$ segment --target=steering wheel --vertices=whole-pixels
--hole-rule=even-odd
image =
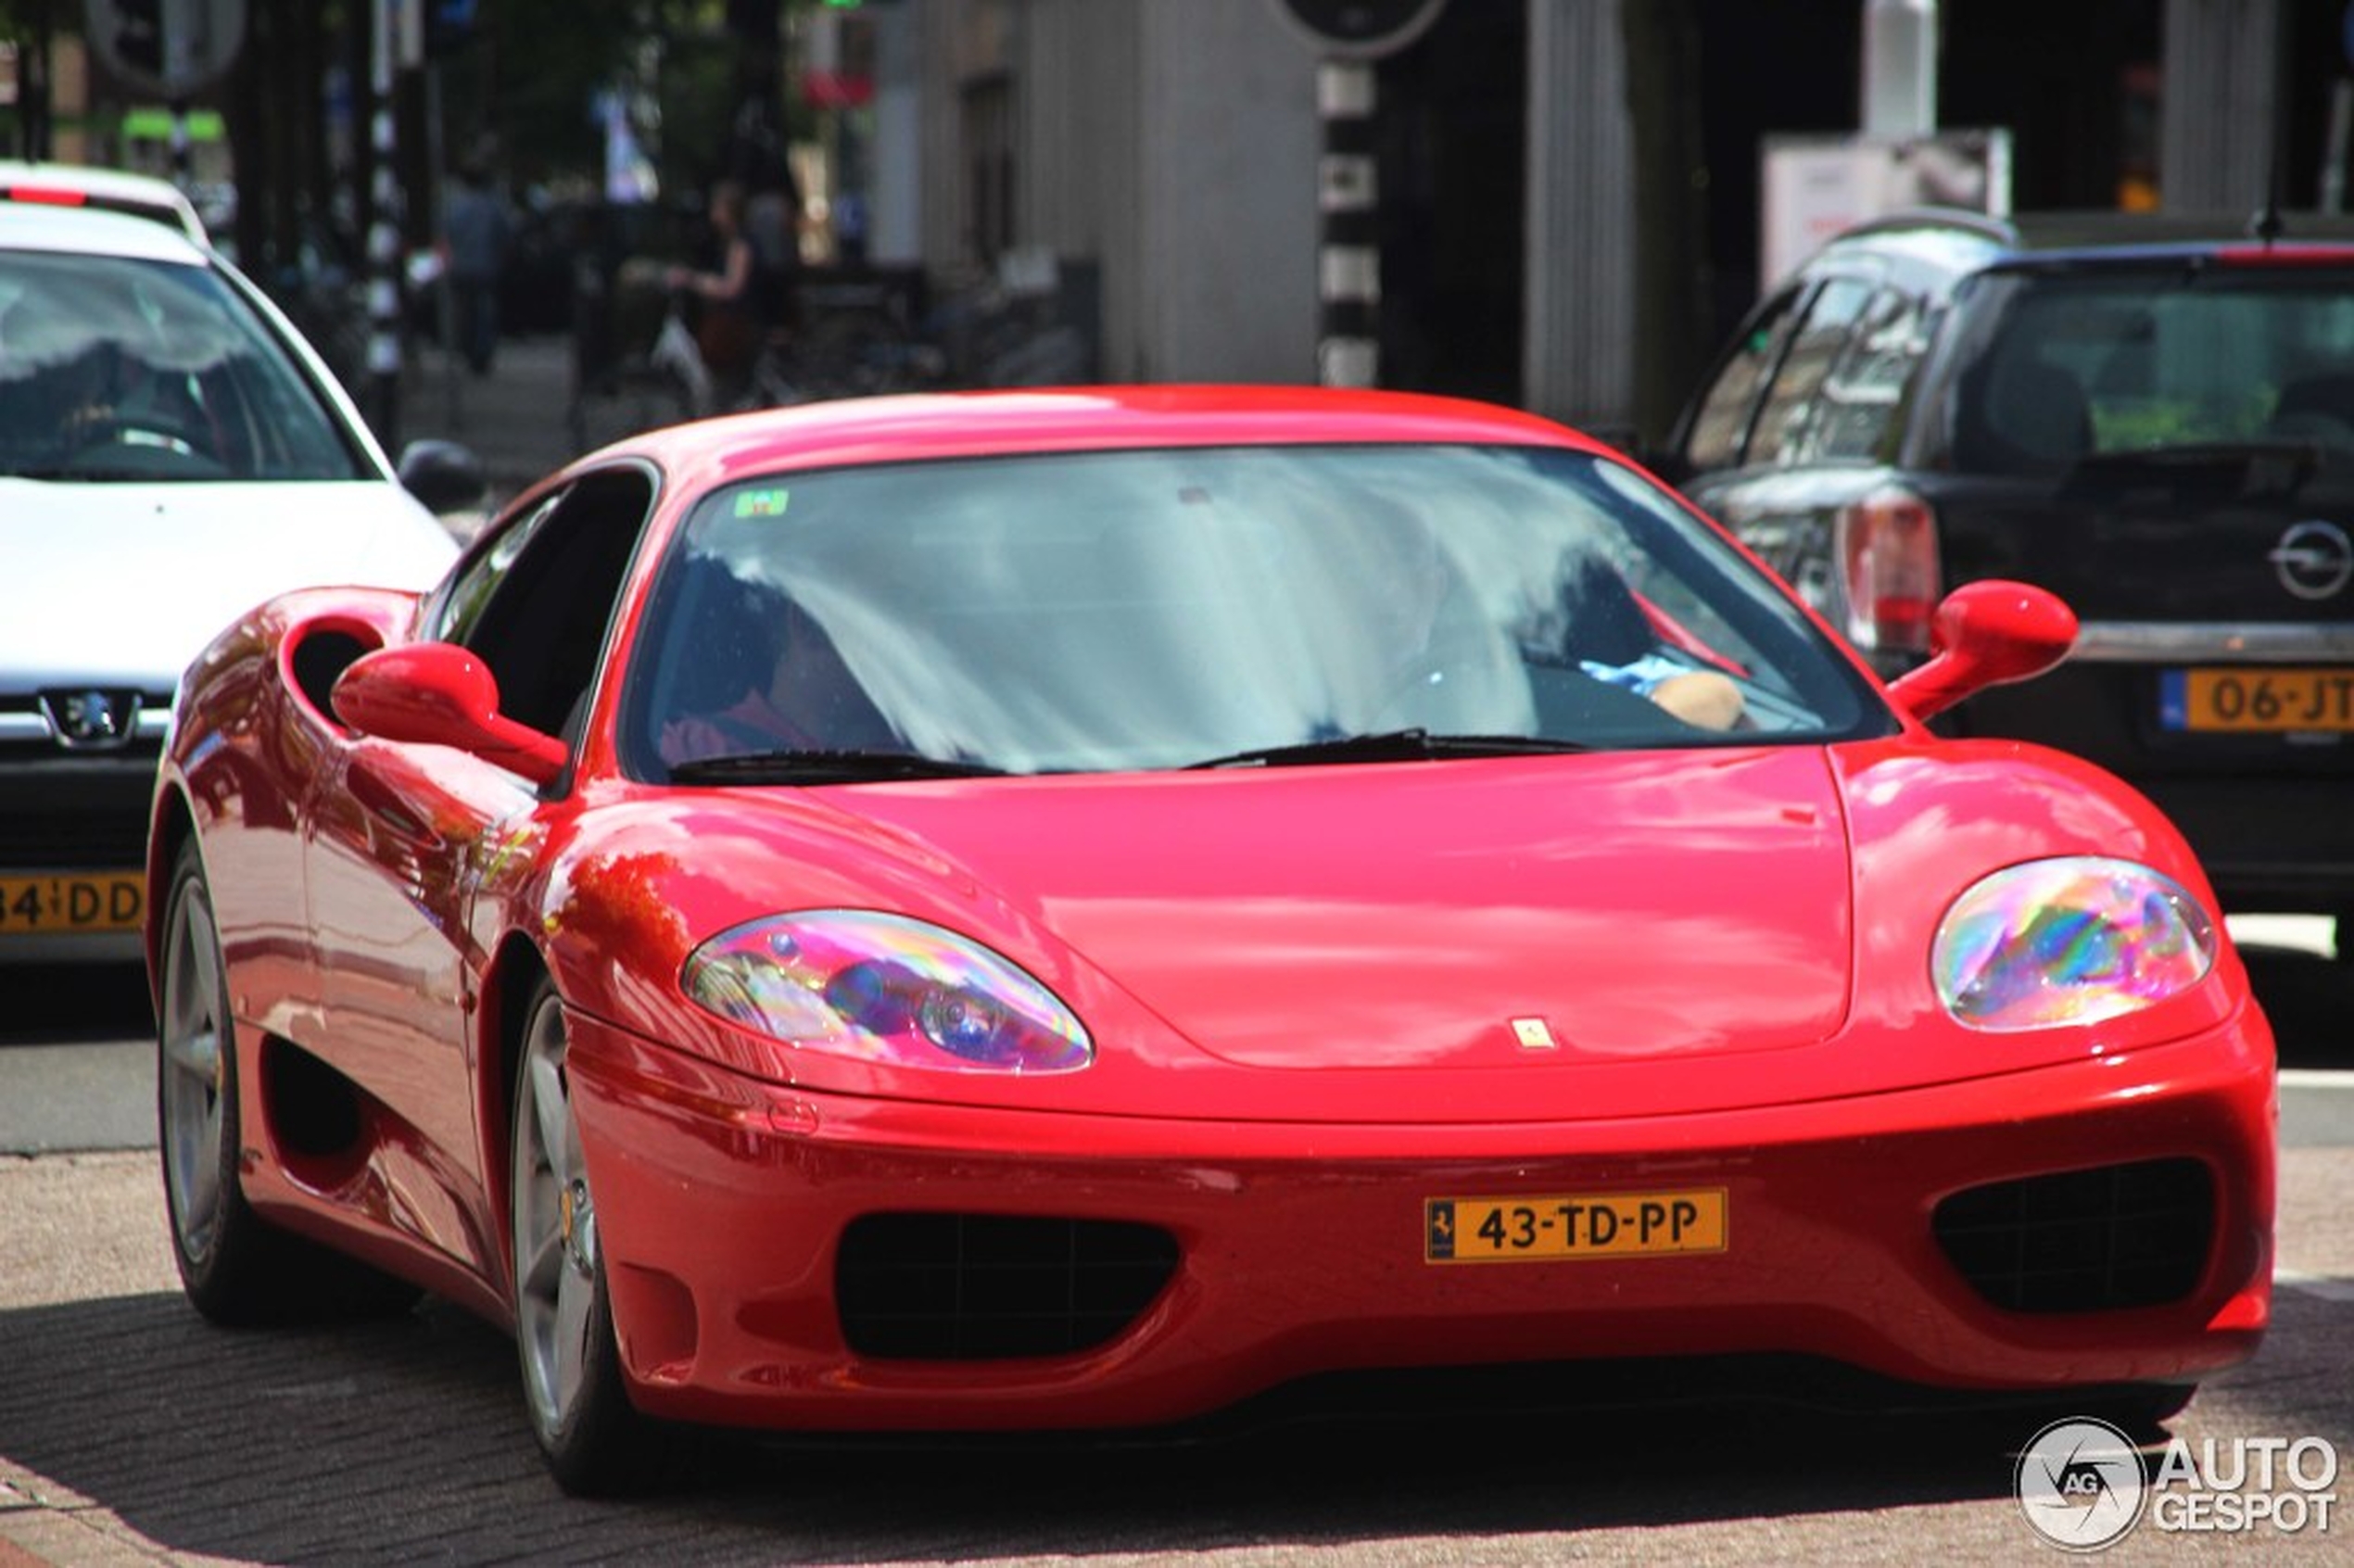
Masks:
[[[214,461],[213,432],[193,418],[169,410],[149,408],[129,411],[109,408],[90,412],[72,431],[68,462],[122,447],[146,448],[207,462]]]
[[[125,412],[118,410],[97,426],[103,436],[88,444],[164,445],[195,455],[208,455],[212,446],[212,431],[191,417],[167,410],[145,409]]]

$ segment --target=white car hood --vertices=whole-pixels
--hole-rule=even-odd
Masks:
[[[285,590],[313,586],[364,585],[422,589],[437,581],[456,554],[455,539],[407,492],[392,481],[133,485],[60,484],[0,478],[0,688],[20,691],[61,683],[168,690],[212,638],[258,603]]]

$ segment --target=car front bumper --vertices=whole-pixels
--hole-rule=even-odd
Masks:
[[[2198,1039],[2061,1067],[1867,1097],[1699,1116],[1474,1126],[1221,1123],[1014,1112],[811,1094],[730,1075],[588,1018],[575,1018],[569,1067],[623,1357],[638,1404],[666,1418],[816,1431],[1069,1429],[1183,1423],[1315,1373],[1614,1359],[1762,1355],[1817,1358],[1906,1384],[1993,1392],[2194,1383],[2254,1353],[2270,1315],[2275,1106],[2270,1031],[2253,1009]],[[861,1354],[837,1296],[844,1235],[862,1219],[907,1216],[1026,1217],[1147,1228],[1174,1243],[1168,1281],[1103,1343],[1069,1353],[1006,1357]],[[2165,1301],[2108,1309],[2012,1310],[1971,1285],[1937,1235],[1940,1204],[1993,1185],[2154,1163],[2205,1172],[2212,1204],[2183,1287]],[[1727,1230],[1722,1251],[1461,1265],[1427,1260],[1428,1200],[1479,1195],[1577,1196],[1722,1190]],[[2039,1246],[2066,1252],[2093,1233],[2023,1214],[2011,1246],[2031,1268]],[[976,1271],[964,1309],[985,1315],[993,1273]],[[934,1306],[968,1288],[944,1279],[918,1294]],[[1057,1259],[1015,1257],[1008,1266],[1055,1269]]]

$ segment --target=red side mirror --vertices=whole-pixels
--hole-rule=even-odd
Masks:
[[[2072,647],[2079,627],[2074,613],[2049,590],[2013,581],[1989,579],[1958,587],[1941,602],[1931,621],[1931,659],[1892,683],[1892,694],[1913,716],[1924,720],[1990,687],[2029,679],[2057,665]]]
[[[424,643],[377,650],[354,662],[335,681],[330,698],[337,717],[362,734],[398,742],[447,745],[481,757],[543,785],[559,777],[567,761],[566,747],[559,740],[500,714],[498,685],[487,665],[469,651],[449,643]]]

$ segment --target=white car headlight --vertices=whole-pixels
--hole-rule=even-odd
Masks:
[[[1093,1061],[1093,1043],[1076,1016],[1042,983],[1002,956],[948,929],[906,917],[868,911],[824,910],[773,917],[737,926],[702,943],[688,957],[680,980],[685,994],[709,1012],[795,1046],[876,1063],[963,1072],[1055,1073],[1082,1069]]]
[[[2128,861],[2098,856],[2071,856],[2029,863],[1993,873],[1972,886],[1947,910],[1931,945],[1931,975],[1940,1002],[1955,1019],[1971,1029],[1995,1033],[2093,1023],[2131,1013],[2188,991],[2207,976],[2217,954],[2215,919],[2181,885],[2160,873]]]

